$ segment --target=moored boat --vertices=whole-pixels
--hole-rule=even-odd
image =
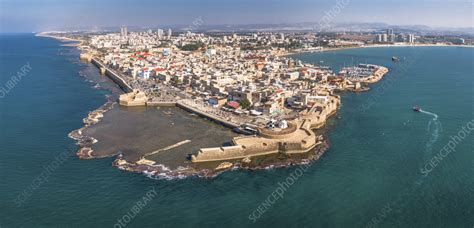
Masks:
[[[249,135],[255,135],[257,134],[257,130],[253,129],[254,128],[239,126],[241,127],[237,127],[233,129],[233,132],[240,134]]]

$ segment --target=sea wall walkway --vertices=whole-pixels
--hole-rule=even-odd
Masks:
[[[208,118],[227,127],[233,128],[238,127],[242,124],[232,120],[231,118],[225,119],[224,118],[203,110],[201,110],[197,104],[192,101],[184,99],[176,102],[176,106],[193,113],[195,113],[203,117]]]
[[[91,63],[98,67],[102,72],[102,69],[105,69],[105,75],[111,79],[113,81],[120,86],[120,87],[124,92],[128,93],[133,91],[133,89],[118,73],[111,69],[106,66],[101,61],[94,57],[91,58]]]

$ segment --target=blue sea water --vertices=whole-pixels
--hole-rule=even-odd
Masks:
[[[32,67],[0,101],[0,227],[123,227],[119,222],[130,227],[340,227],[474,227],[474,164],[473,135],[467,135],[456,148],[425,175],[421,170],[473,117],[474,109],[473,49],[452,47],[409,47],[353,49],[333,52],[300,54],[293,57],[312,63],[323,63],[336,69],[344,65],[370,63],[385,65],[391,72],[367,93],[342,93],[342,105],[337,118],[331,119],[328,125],[331,147],[321,159],[315,162],[283,192],[278,200],[270,197],[291,174],[297,173],[298,167],[253,171],[229,171],[213,179],[190,178],[178,180],[151,179],[144,175],[122,171],[111,166],[112,158],[81,160],[76,157],[74,141],[67,137],[68,133],[82,126],[82,118],[105,102],[109,90],[97,89],[80,74],[99,74],[93,66],[78,61],[79,52],[73,47],[66,47],[54,39],[38,37],[28,34],[0,35],[0,88],[4,86],[25,64]],[[138,212],[132,209],[152,188],[157,192]],[[411,106],[419,105],[426,113],[411,112]],[[400,56],[400,63],[391,62],[391,56]]]

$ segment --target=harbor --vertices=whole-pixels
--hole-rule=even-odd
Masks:
[[[112,227],[116,228],[149,227],[301,228],[390,227],[443,228],[474,227],[474,135],[474,45],[473,2],[464,0],[448,1],[319,1],[217,0],[139,1],[37,1],[0,0],[0,127],[0,171],[3,175],[0,184],[0,228],[21,227]]]
[[[175,147],[150,148],[132,156],[120,150],[113,164],[121,169],[140,172],[153,170],[157,173],[164,172],[163,167],[156,168],[157,164],[166,165],[164,161],[169,159],[163,156],[176,153],[171,166],[180,167],[178,174],[211,176],[236,167],[256,168],[280,164],[298,163],[318,159],[329,145],[321,133],[316,134],[315,130],[323,128],[330,117],[336,113],[341,104],[341,99],[336,91],[366,91],[368,85],[379,81],[389,71],[386,67],[370,64],[362,64],[354,68],[344,68],[337,75],[328,67],[309,64],[286,57],[280,57],[270,52],[260,52],[247,54],[240,60],[241,64],[250,64],[255,67],[251,75],[257,75],[264,65],[277,64],[280,68],[268,68],[272,74],[285,82],[286,86],[268,84],[270,88],[266,89],[240,84],[233,76],[229,78],[211,74],[207,87],[203,87],[204,81],[195,80],[192,74],[189,78],[173,79],[170,74],[176,74],[176,70],[172,65],[168,72],[161,68],[155,66],[151,72],[142,71],[137,73],[126,68],[122,68],[116,56],[105,56],[87,47],[81,55],[81,59],[90,62],[98,68],[101,74],[108,77],[121,88],[124,93],[120,95],[117,102],[120,107],[135,109],[164,108],[178,108],[238,133],[226,143],[222,142],[213,147],[201,147],[185,154],[175,152],[195,143],[192,138],[182,139],[185,144],[175,143]],[[82,158],[90,158],[101,156],[94,149],[97,139],[93,137],[80,136],[84,139],[78,144],[82,146],[77,155]],[[130,58],[151,58],[152,54],[148,53],[136,52]],[[161,48],[156,54],[163,59],[172,52]],[[237,83],[224,89],[220,83]],[[225,54],[212,61],[222,58],[228,58],[234,54]],[[252,83],[270,83],[258,78]],[[96,124],[98,120],[88,121],[89,126]],[[267,56],[267,62],[261,62],[262,56]],[[173,115],[171,111],[165,111],[165,116]],[[217,69],[226,65],[216,65]],[[157,151],[167,151],[164,153],[154,153]],[[254,162],[263,159],[267,162]],[[182,61],[189,61],[186,56]],[[180,56],[180,51],[174,50]],[[210,55],[215,55],[213,50]],[[176,68],[182,70],[187,68]]]
[[[8,53],[25,55],[24,59],[3,56],[6,69],[13,73],[28,60],[34,70],[2,101],[3,119],[4,159],[1,167],[7,174],[2,202],[11,210],[3,210],[2,227],[31,226],[72,226],[70,216],[80,218],[97,217],[96,221],[77,219],[77,225],[85,227],[109,226],[150,188],[155,187],[161,198],[144,210],[132,225],[174,226],[172,217],[195,212],[222,211],[218,213],[207,213],[212,217],[192,216],[190,225],[214,226],[217,220],[224,218],[230,226],[252,225],[246,216],[287,177],[295,173],[302,176],[291,187],[278,206],[268,211],[259,226],[278,224],[289,226],[298,222],[304,226],[326,226],[340,218],[340,226],[364,226],[386,203],[398,200],[399,190],[416,188],[416,195],[402,195],[408,200],[400,213],[392,213],[382,225],[422,226],[426,221],[430,226],[468,227],[468,220],[446,218],[468,211],[471,205],[465,196],[471,196],[466,184],[473,155],[467,136],[437,167],[427,166],[431,171],[420,185],[415,185],[425,164],[444,147],[451,134],[456,134],[472,117],[471,113],[458,110],[470,110],[472,103],[471,83],[452,84],[453,79],[468,82],[472,80],[470,69],[473,49],[450,47],[379,48],[338,51],[336,56],[339,61],[330,66],[335,69],[351,61],[351,56],[360,56],[354,62],[365,62],[375,56],[374,64],[386,66],[392,71],[366,93],[341,92],[341,105],[320,129],[315,130],[316,135],[323,134],[326,145],[319,144],[307,154],[279,154],[254,157],[240,168],[224,168],[229,164],[222,162],[193,163],[186,159],[188,154],[197,152],[202,148],[212,148],[230,145],[234,137],[241,137],[229,129],[176,107],[122,107],[116,102],[121,92],[116,88],[112,97],[113,107],[100,115],[91,114],[91,119],[101,119],[83,131],[83,136],[95,137],[91,160],[83,160],[75,157],[75,141],[65,137],[71,131],[86,125],[80,121],[107,101],[103,89],[93,88],[100,81],[103,88],[118,87],[94,65],[78,62],[78,52],[70,52],[58,59],[56,54],[76,48],[61,46],[61,42],[52,39],[21,35],[12,35]],[[45,167],[58,167],[51,174],[50,179],[35,191],[22,207],[17,207],[13,199],[44,171]],[[414,105],[436,114],[442,127],[438,140],[431,148],[426,145],[434,134],[435,124],[428,131],[428,124],[434,116],[410,110]],[[183,168],[198,165],[201,169],[214,170],[222,163],[223,173],[214,178],[192,178],[192,170],[178,172]],[[399,71],[400,64],[390,61],[393,55],[412,61],[412,50],[420,52],[422,57],[407,71]],[[129,172],[111,165],[120,150],[132,168]],[[440,207],[433,208],[430,202],[446,187],[459,189],[448,198],[437,198]],[[322,58],[329,65],[334,53],[314,53],[304,61],[318,63]],[[380,97],[377,89],[390,78],[398,79],[391,89]],[[377,102],[365,113],[360,113],[360,107],[371,97],[377,97]],[[147,156],[145,154],[175,145],[186,140],[190,142]],[[136,164],[142,156],[156,164]],[[25,49],[16,47],[29,42],[39,46]],[[67,159],[58,166],[55,159],[59,154]],[[461,71],[455,73],[449,66],[460,64]],[[445,97],[433,98],[440,91],[446,91]],[[282,214],[295,216],[293,220],[283,219]],[[82,198],[85,204],[77,205],[77,197]],[[36,215],[31,220],[20,219],[30,215]],[[120,210],[114,205],[122,205]],[[105,211],[97,216],[97,211]],[[310,217],[304,212],[312,212]]]
[[[195,153],[190,155],[189,160],[196,165],[191,165],[192,168],[188,169],[189,174],[202,174],[199,167],[212,167],[212,173],[217,173],[235,166],[250,165],[253,159],[268,156],[283,154],[290,157],[296,157],[300,154],[307,158],[311,157],[314,159],[322,155],[327,145],[322,135],[316,135],[313,130],[324,126],[326,119],[337,112],[337,109],[340,104],[340,100],[339,96],[331,96],[325,105],[316,105],[301,114],[299,118],[291,121],[287,129],[279,130],[275,131],[264,127],[258,129],[255,135],[234,137],[231,141],[231,145],[218,147],[201,148]],[[145,100],[135,106],[160,107],[176,107],[192,113],[228,128],[233,129],[247,124],[255,127],[255,123],[250,119],[230,113],[221,111],[203,103],[199,103],[188,99],[183,99],[172,102],[162,103],[151,105]],[[113,163],[120,168],[132,171],[144,170],[144,165],[153,170],[153,166],[159,161],[150,160],[146,157],[155,154],[155,152],[149,152],[141,157],[136,157],[129,161],[130,157],[119,156]],[[86,157],[94,157],[92,147],[87,147],[78,154],[87,153]],[[131,88],[132,92],[119,96],[123,99],[123,95],[136,93],[138,92]],[[167,147],[156,151],[166,151],[171,149]],[[125,106],[133,106],[135,105],[126,104],[118,102]],[[175,147],[182,146],[178,142]],[[316,154],[310,152],[316,150]],[[308,153],[314,154],[308,157]],[[117,80],[120,82],[126,81],[124,80]],[[121,77],[116,74],[115,77]],[[192,141],[188,139],[187,143]]]

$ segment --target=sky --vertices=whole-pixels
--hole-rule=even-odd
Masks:
[[[473,27],[473,0],[0,0],[0,32],[31,32],[85,28],[89,29],[106,27],[131,26],[156,27],[167,25],[191,25],[198,18],[202,19],[202,23],[207,25],[238,24],[270,24],[304,22],[320,22],[328,12],[332,12],[331,17],[323,20],[329,19],[331,23],[350,22],[380,22],[395,25],[425,25],[435,27]]]

